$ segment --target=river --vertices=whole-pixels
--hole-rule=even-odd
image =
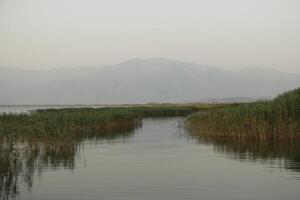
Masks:
[[[9,199],[35,200],[46,199],[94,200],[98,199],[113,200],[177,200],[201,199],[224,200],[264,200],[273,199],[284,200],[300,199],[300,151],[298,147],[293,148],[289,146],[275,145],[270,146],[262,144],[247,146],[234,143],[206,142],[196,138],[191,138],[181,126],[183,118],[156,118],[156,119],[143,119],[142,126],[131,132],[121,133],[115,137],[103,138],[85,138],[69,150],[68,148],[55,150],[44,147],[34,153],[27,154],[24,158],[25,162],[20,173],[16,173],[16,181],[6,182],[12,189],[5,191],[2,186],[2,199],[10,195]]]

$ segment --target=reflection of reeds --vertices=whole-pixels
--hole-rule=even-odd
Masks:
[[[0,114],[0,200],[13,199],[17,196],[20,183],[20,176],[30,188],[33,183],[33,175],[36,171],[40,172],[45,168],[64,168],[73,169],[75,164],[75,155],[82,145],[81,141],[84,139],[103,140],[109,142],[119,138],[124,139],[131,136],[135,128],[141,126],[141,119],[144,117],[175,116],[191,114],[199,109],[192,106],[139,106],[141,107],[119,108],[106,108],[92,109],[88,108],[70,109],[63,109],[57,110],[53,109],[36,111],[29,114]]]
[[[265,164],[268,164],[282,168],[287,169],[294,171],[300,172],[300,141],[279,141],[275,142],[263,141],[250,141],[244,140],[234,141],[229,138],[225,139],[207,138],[202,136],[196,135],[192,135],[193,139],[200,144],[206,144],[213,145],[215,151],[222,153],[226,155],[230,158],[235,159],[241,161],[246,161],[257,162]]]
[[[18,184],[19,180],[19,172],[21,168],[20,166],[18,153],[14,145],[10,144],[4,144],[0,142],[0,200],[4,200],[13,199],[18,192],[18,190],[16,186]]]
[[[194,114],[189,117],[186,122],[188,128],[195,134],[213,138],[237,140],[270,141],[291,141],[300,139],[300,89],[298,89],[279,96],[271,101],[264,101],[225,107],[213,109],[210,111]]]
[[[141,119],[144,117],[155,117],[187,115],[198,110],[201,106],[196,107],[192,106],[165,105],[163,106],[147,106],[115,108],[102,108],[94,109],[90,108],[66,109],[61,109],[57,110],[53,109],[35,111],[28,114],[4,114],[0,115],[0,183],[0,200],[13,199],[17,196],[20,183],[20,176],[30,188],[32,184],[32,179],[33,175],[36,171],[40,172],[45,168],[49,167],[54,168],[64,168],[73,169],[75,164],[75,156],[78,150],[81,146],[82,139],[104,140],[108,142],[119,138],[124,139],[133,135],[133,130],[141,125]]]
[[[35,138],[31,140],[27,138],[21,142],[11,141],[0,142],[0,200],[15,199],[19,192],[19,188],[22,183],[25,183],[30,189],[33,184],[33,175],[37,172],[41,174],[43,170],[48,168],[55,169],[61,168],[74,170],[75,164],[75,158],[77,153],[83,146],[82,141],[86,139],[101,140],[110,141],[119,138],[126,138],[132,136],[134,132],[133,131],[111,132],[106,132],[104,135],[102,131],[98,132],[94,129],[88,129],[81,133],[74,133],[72,137],[68,136],[62,137],[41,138],[37,139]]]
[[[68,140],[67,141],[59,140],[60,141],[43,142],[35,143],[15,143],[17,142],[10,143],[6,142],[1,144],[0,151],[0,200],[15,199],[19,192],[19,188],[20,184],[24,181],[28,187],[31,187],[33,183],[33,175],[37,169],[40,173],[42,169],[48,167],[55,168],[61,167],[73,169],[74,167],[74,159],[76,151],[78,147],[77,144],[72,141]]]

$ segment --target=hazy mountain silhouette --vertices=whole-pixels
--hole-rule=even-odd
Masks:
[[[25,70],[10,68],[0,68],[0,104],[113,104],[159,102],[173,102],[200,101],[206,99],[229,99],[233,97],[238,97],[244,99],[271,97],[287,90],[300,86],[300,76],[262,68],[250,68],[238,71],[228,71],[208,66],[191,63],[180,62],[161,58],[154,58],[152,59],[135,59],[116,65],[103,67],[67,68],[59,68],[47,71],[37,70]]]

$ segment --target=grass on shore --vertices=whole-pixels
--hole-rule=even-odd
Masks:
[[[165,104],[161,105],[150,105],[131,107],[82,108],[51,109],[34,111],[28,114],[0,114],[0,140],[6,139],[16,140],[16,138],[37,139],[53,137],[75,137],[78,135],[87,134],[93,132],[97,132],[100,134],[105,134],[109,132],[118,132],[131,130],[138,126],[142,118],[147,117],[160,117],[185,116],[195,112],[212,106],[213,105],[201,104],[182,105],[178,104]]]
[[[233,140],[274,141],[290,141],[300,139],[300,88],[285,93],[270,101],[261,101],[252,103],[232,105],[213,109],[207,112],[200,112],[192,115],[187,118],[186,123],[187,127],[194,136],[201,136],[224,140],[228,139]]]

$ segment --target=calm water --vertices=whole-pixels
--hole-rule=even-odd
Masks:
[[[168,119],[145,119],[142,126],[134,131],[120,134],[115,137],[105,138],[89,138],[75,144],[65,144],[64,147],[41,144],[36,151],[24,154],[24,162],[14,178],[2,180],[2,184],[11,185],[5,190],[11,192],[18,199],[36,200],[45,199],[74,199],[142,200],[168,200],[209,199],[236,200],[247,199],[251,200],[286,199],[300,199],[300,150],[298,146],[284,145],[248,144],[206,142],[196,138],[190,138],[184,130],[178,126],[181,118],[170,118]],[[3,200],[5,195],[2,188]]]

